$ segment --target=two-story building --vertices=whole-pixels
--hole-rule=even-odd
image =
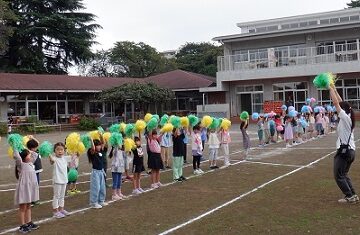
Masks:
[[[213,39],[223,44],[224,48],[224,56],[218,57],[217,86],[204,88],[200,90],[208,93],[210,103],[228,103],[228,112],[231,117],[237,116],[244,110],[251,112],[263,112],[263,102],[267,100],[276,100],[291,103],[299,110],[304,103],[307,97],[315,97],[320,104],[330,103],[329,91],[319,90],[314,87],[312,81],[316,75],[325,72],[334,72],[338,77],[336,85],[343,98],[351,103],[354,109],[358,110],[360,105],[359,91],[360,83],[360,8],[354,8],[335,11],[266,20],[241,23],[237,24],[241,31],[237,34],[217,37]]]

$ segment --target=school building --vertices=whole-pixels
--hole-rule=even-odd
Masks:
[[[255,112],[263,113],[263,101],[281,101],[286,104],[293,104],[298,111],[305,103],[306,97],[315,97],[321,105],[330,103],[329,91],[315,89],[312,82],[315,76],[324,72],[336,73],[339,78],[336,83],[339,93],[345,100],[350,102],[355,110],[359,110],[360,102],[359,94],[360,80],[360,8],[355,8],[335,11],[258,21],[239,23],[240,33],[236,34],[216,37],[212,39],[224,45],[224,56],[218,57],[218,70],[216,78],[216,87],[207,87],[199,90],[208,94],[209,102],[205,107],[199,107],[206,111],[213,112],[226,112],[228,116],[235,117],[245,110],[250,113]]]
[[[131,78],[84,77],[75,76],[24,74],[0,73],[0,122],[6,122],[11,114],[16,122],[26,122],[27,117],[32,117],[50,124],[66,124],[77,123],[82,115],[86,115],[98,117],[104,122],[129,121],[135,120],[144,116],[144,111],[140,109],[140,105],[128,100],[127,102],[118,104],[105,102],[100,102],[96,99],[96,95],[107,89],[120,86],[126,83],[131,83],[135,82],[146,83],[151,82],[161,87],[171,89],[175,94],[175,98],[169,102],[160,101],[150,105],[150,112],[155,113],[196,113],[196,106],[204,103],[206,98],[203,94],[199,92],[199,88],[213,86],[215,82],[215,78],[209,77],[204,75],[178,70],[169,72],[141,79]]]

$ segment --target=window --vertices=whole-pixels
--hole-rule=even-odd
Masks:
[[[74,102],[76,101],[69,101],[68,104],[68,114],[80,114],[84,113],[84,106],[83,102],[78,101]]]
[[[340,20],[340,22],[345,22],[349,21],[349,17],[341,17]]]
[[[38,115],[37,110],[38,103],[36,102],[29,102],[28,105],[28,112],[29,116],[36,116]]]
[[[359,19],[359,15],[353,15],[355,16],[350,16],[350,21],[358,21]]]
[[[322,19],[321,21],[320,19],[320,24],[329,24],[329,19]]]
[[[25,116],[25,102],[9,102],[8,105],[9,105],[9,109],[8,112],[14,116]]]
[[[66,113],[65,110],[65,102],[59,102],[57,103],[57,107],[58,111],[57,109],[58,114],[65,114]]]
[[[351,86],[357,86],[357,80],[355,79],[345,79],[344,82],[344,86],[348,87]]]
[[[103,103],[101,102],[90,102],[90,113],[94,114],[97,113],[103,113],[103,105],[102,107]]]
[[[339,22],[339,18],[331,18],[330,21],[330,23],[338,23]]]

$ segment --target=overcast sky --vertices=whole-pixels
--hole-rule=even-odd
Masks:
[[[107,49],[113,46],[114,42],[127,40],[138,42],[142,41],[154,47],[159,51],[176,49],[188,42],[195,42],[208,41],[217,36],[239,33],[239,28],[236,27],[236,23],[248,21],[259,20],[327,11],[343,9],[350,0],[84,0],[86,11],[97,15],[97,22],[104,28],[97,31],[98,36],[97,40],[100,44],[95,47],[95,49]]]

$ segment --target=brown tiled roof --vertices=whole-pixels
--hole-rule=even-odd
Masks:
[[[179,70],[161,74],[143,79],[139,78],[119,78],[97,77],[84,77],[78,76],[56,75],[21,74],[9,73],[0,73],[0,91],[5,91],[9,90],[14,91],[22,91],[31,90],[35,91],[40,90],[56,90],[99,91],[123,85],[124,84],[134,82],[152,82],[161,87],[172,89],[184,89],[206,87],[210,86],[213,82],[207,79],[208,77],[204,75],[196,74]]]
[[[181,70],[175,70],[169,72],[156,75],[146,78],[146,81],[150,81],[158,85],[158,86],[167,88],[172,89],[195,89],[203,87],[208,87],[214,83],[215,78],[200,74],[198,74]]]

